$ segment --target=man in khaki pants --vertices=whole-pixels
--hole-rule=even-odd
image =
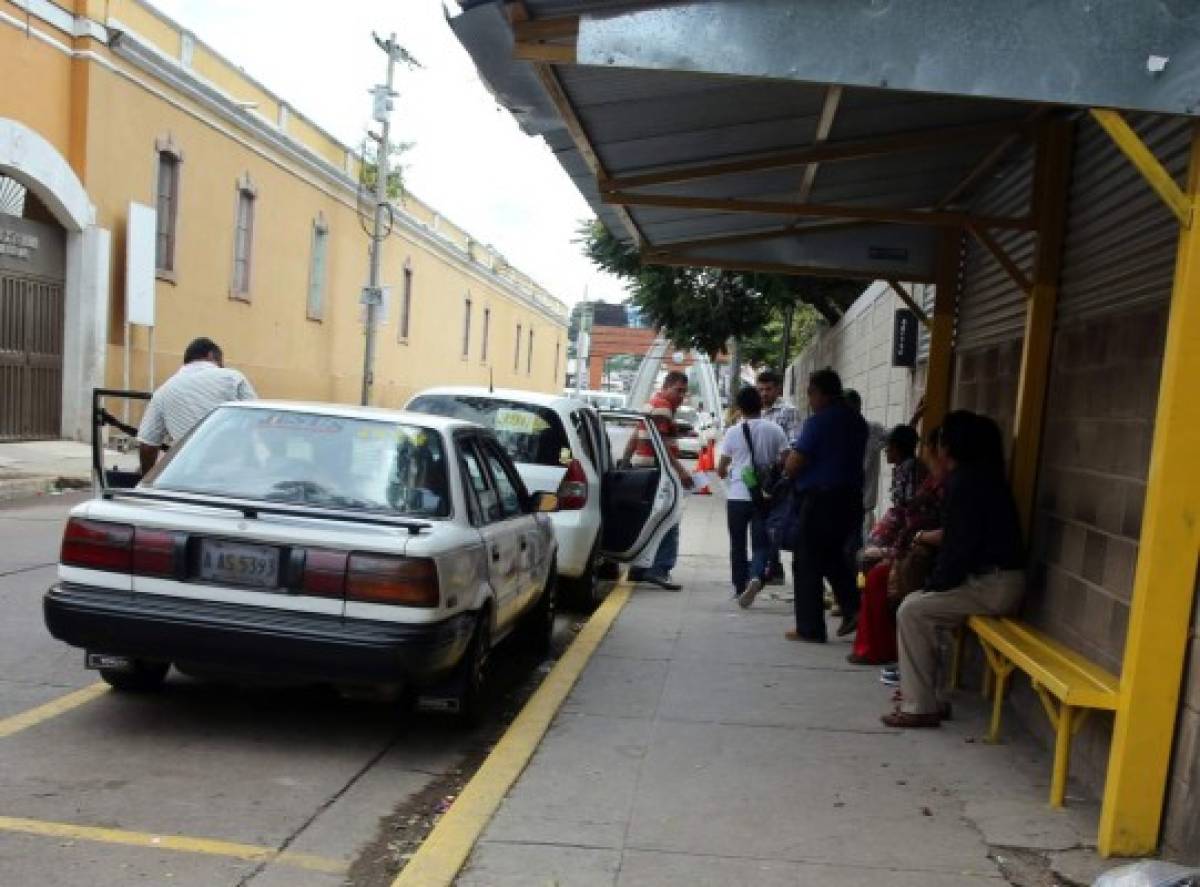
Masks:
[[[1017,611],[1024,590],[1023,547],[1017,510],[1006,480],[1002,434],[993,420],[963,410],[947,414],[942,430],[942,446],[939,452],[947,477],[942,529],[919,533],[914,541],[938,545],[937,560],[925,590],[908,596],[898,611],[897,624],[902,701],[896,711],[881,717],[885,725],[898,728],[932,728],[949,716],[949,705],[938,700],[938,628],[957,628],[971,615],[1004,616]]]

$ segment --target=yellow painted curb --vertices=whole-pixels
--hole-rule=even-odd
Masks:
[[[109,686],[101,681],[84,688],[65,695],[35,708],[0,720],[0,738],[5,738],[55,717],[93,700],[109,692]]]
[[[598,608],[493,749],[483,764],[395,880],[392,887],[449,887],[466,861],[477,840],[507,793],[526,766],[565,699],[630,596],[632,586],[623,580]]]
[[[273,862],[307,870],[341,875],[346,873],[347,866],[339,861],[317,856],[287,851],[281,852],[272,848],[211,839],[196,838],[176,835],[164,835],[4,816],[0,816],[0,831],[139,847],[153,849],[221,856],[254,862]]]

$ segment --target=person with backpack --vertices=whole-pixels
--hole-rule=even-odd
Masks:
[[[737,393],[734,401],[742,419],[727,430],[721,444],[722,454],[717,467],[718,476],[727,481],[727,521],[730,540],[731,577],[733,585],[733,594],[743,608],[750,606],[766,580],[771,548],[766,527],[766,517],[770,507],[769,491],[773,485],[773,474],[788,443],[786,435],[777,423],[761,417],[762,405],[761,397],[755,388],[746,386]],[[749,530],[752,559],[747,558],[747,534]]]

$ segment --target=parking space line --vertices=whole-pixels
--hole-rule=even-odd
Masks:
[[[533,755],[562,704],[629,597],[632,587],[627,581],[622,581],[595,612],[521,711],[464,789],[394,881],[392,887],[439,887],[451,885],[492,816]]]
[[[65,823],[0,816],[0,832],[13,832],[46,837],[62,838],[233,858],[253,862],[265,862],[278,863],[301,869],[344,876],[349,867],[340,861],[308,854],[287,851],[281,852],[273,848],[212,839],[195,838],[176,835],[162,835]]]
[[[0,738],[5,738],[81,706],[107,693],[109,689],[108,685],[102,682],[97,682],[84,688],[67,694],[37,707],[0,720]]]

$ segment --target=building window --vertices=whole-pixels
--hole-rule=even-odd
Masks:
[[[177,231],[180,167],[183,157],[168,138],[156,143],[157,167],[156,190],[156,270],[160,276],[171,280],[175,271],[176,229]]]
[[[237,183],[237,195],[234,240],[234,267],[232,292],[233,298],[249,299],[251,281],[254,220],[257,192],[248,175],[244,175]]]
[[[527,361],[526,371],[529,375],[532,371],[533,350],[534,344],[534,330],[531,328],[528,332]]]
[[[406,342],[409,336],[413,280],[413,271],[411,265],[411,260],[406,260],[403,271],[402,289],[399,321],[398,322],[398,336],[400,341]]]
[[[488,358],[489,337],[490,327],[490,307],[485,307],[483,314],[481,352],[481,362],[486,363]]]
[[[556,386],[558,385],[559,375],[559,367],[561,352],[561,342],[556,342],[554,363],[553,372],[553,379]]]
[[[519,370],[520,347],[522,334],[522,326],[519,322],[516,326],[516,331],[513,370],[515,372]]]
[[[310,258],[310,268],[307,307],[307,318],[314,320],[322,320],[324,315],[324,299],[326,284],[327,253],[329,234],[323,213],[319,213],[313,224]]]
[[[464,300],[464,312],[461,356],[465,359],[469,355],[472,302],[469,293]]]

